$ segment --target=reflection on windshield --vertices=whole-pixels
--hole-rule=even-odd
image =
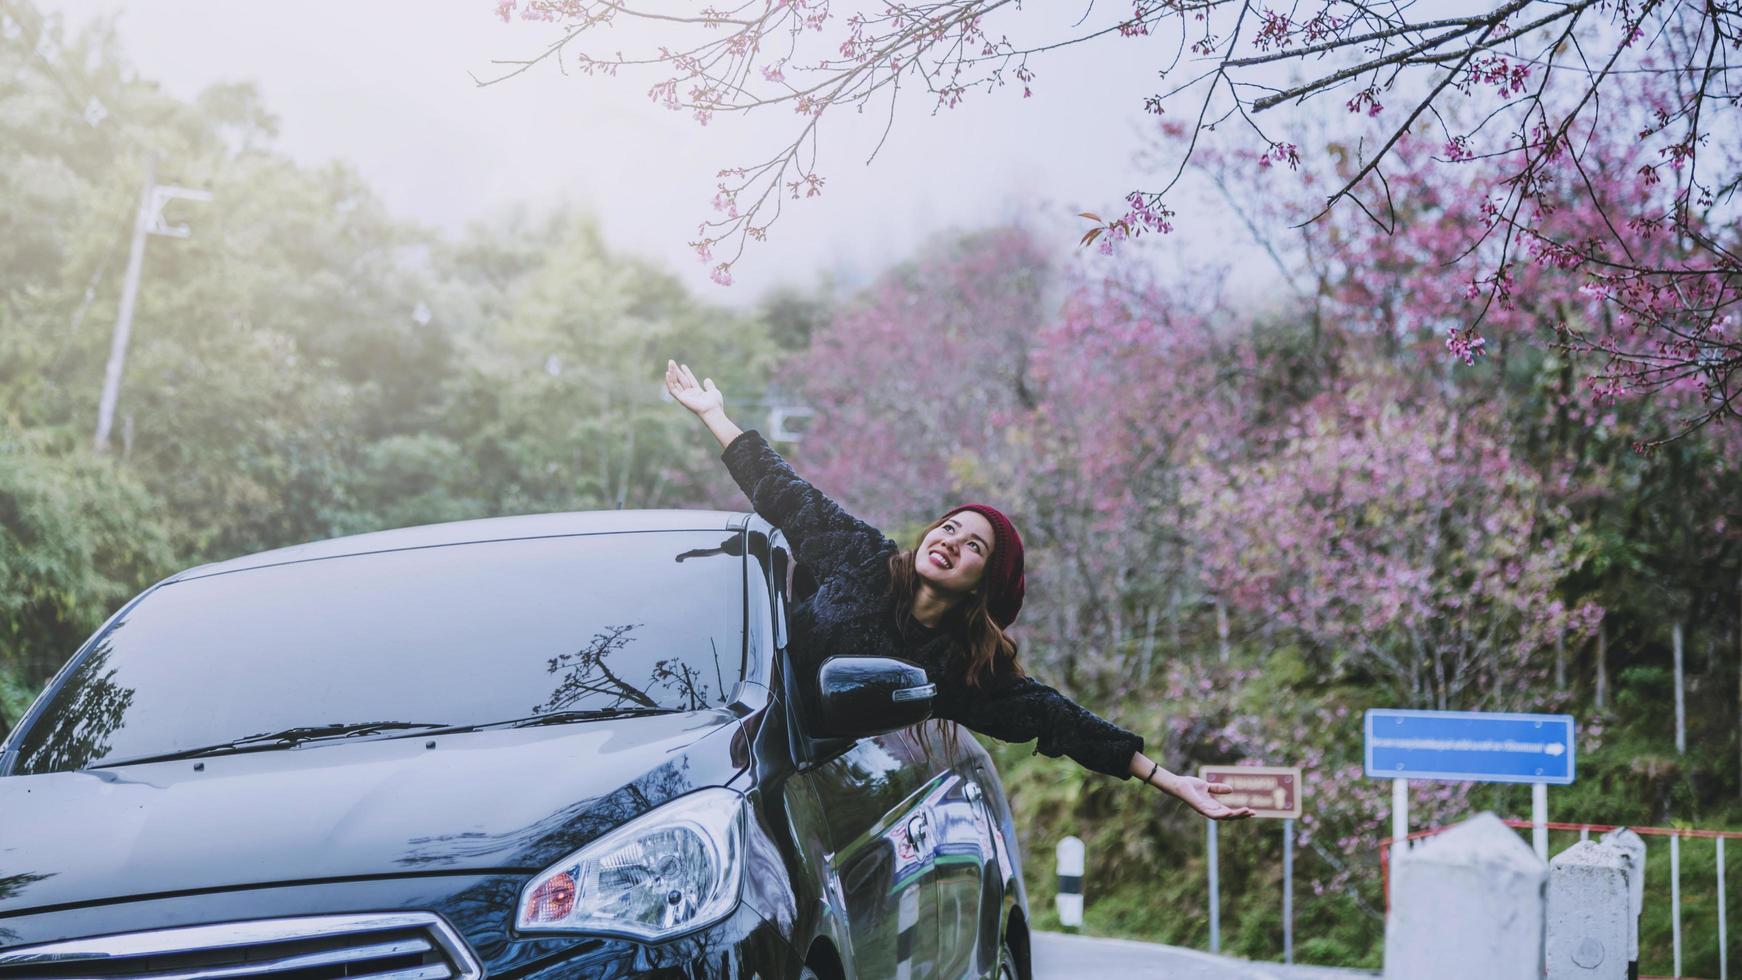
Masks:
[[[719,555],[741,558],[744,554],[743,535],[739,534],[734,534],[723,541],[715,547],[703,549],[694,549],[678,554],[675,559],[679,563],[691,558],[708,557]]]
[[[74,696],[63,699],[64,707],[44,713],[33,730],[20,759],[19,771],[61,771],[82,768],[88,761],[108,753],[111,735],[122,725],[124,716],[134,699],[136,691],[115,681],[116,670],[109,665],[113,653],[112,638],[126,621],[115,623],[108,637],[94,647],[69,678],[65,690]]]
[[[676,658],[669,658],[656,663],[654,675],[656,683],[671,692],[689,710],[698,710],[710,703],[708,684],[700,680],[700,670],[686,661]],[[717,682],[723,685],[718,653],[715,649],[714,656],[714,671]]]
[[[594,635],[591,642],[581,650],[549,660],[549,673],[565,672],[547,702],[533,707],[534,714],[560,713],[583,701],[593,710],[609,710],[626,706],[699,710],[715,703],[701,668],[677,656],[654,661],[648,686],[638,687],[628,682],[608,661],[633,641],[633,632],[643,624],[612,626]],[[724,688],[724,678],[717,647],[710,637],[716,692]],[[648,692],[657,688],[665,691],[669,696],[657,699]],[[640,666],[631,657],[626,661],[632,666]]]
[[[534,715],[620,710],[698,710],[726,703],[741,677],[746,642],[742,535],[711,531],[614,533],[510,540],[377,552],[208,575],[163,585],[141,600],[87,654],[30,732],[20,733],[15,774],[73,771],[115,760],[152,758],[226,743],[262,732],[335,732],[375,727],[382,718],[469,728]]]
[[[548,701],[531,709],[536,713],[543,714],[566,710],[584,698],[599,696],[610,699],[597,707],[610,708],[630,704],[651,708],[657,706],[644,690],[628,683],[611,670],[607,663],[609,655],[631,643],[631,634],[640,624],[630,624],[610,627],[594,636],[591,642],[581,650],[550,659],[548,670],[553,674],[566,668],[566,673]]]

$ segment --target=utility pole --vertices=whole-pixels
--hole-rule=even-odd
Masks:
[[[1683,755],[1686,751],[1684,679],[1683,625],[1678,619],[1672,627],[1675,723],[1675,742],[1677,755]]]
[[[190,232],[186,225],[170,225],[163,219],[162,210],[169,201],[179,198],[207,202],[212,198],[208,192],[172,186],[157,186],[155,156],[148,156],[139,207],[136,215],[129,257],[99,404],[99,413],[92,449],[99,454],[107,452],[132,323],[147,236],[153,234],[165,237],[186,238]]]
[[[1219,659],[1221,663],[1228,663],[1230,658],[1230,626],[1226,606],[1219,595],[1214,598],[1218,643]]]
[[[1596,674],[1594,696],[1594,707],[1600,710],[1607,707],[1608,673],[1606,642],[1606,623],[1599,623],[1596,641]]]

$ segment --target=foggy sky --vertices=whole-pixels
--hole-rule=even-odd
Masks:
[[[116,16],[126,55],[141,73],[184,99],[216,81],[253,81],[281,123],[280,148],[306,164],[341,158],[355,166],[397,215],[451,231],[519,202],[537,211],[571,201],[597,214],[612,247],[658,260],[710,301],[745,304],[779,283],[808,287],[826,273],[845,285],[861,283],[939,231],[1018,219],[1028,222],[1061,257],[1075,256],[1080,210],[1116,213],[1124,192],[1151,184],[1132,159],[1142,141],[1142,96],[1156,87],[1151,63],[1173,45],[1162,39],[1102,39],[1037,59],[1033,99],[1007,87],[932,116],[927,93],[905,97],[895,127],[875,161],[865,164],[886,117],[835,110],[823,118],[821,162],[828,183],[821,198],[792,202],[764,244],[753,243],[733,272],[738,284],[724,289],[708,282],[705,268],[686,245],[710,210],[715,170],[763,158],[790,138],[797,116],[781,106],[744,119],[718,118],[706,128],[652,103],[645,94],[652,78],[586,78],[543,66],[508,82],[480,89],[468,74],[492,75],[492,59],[525,57],[554,39],[549,25],[500,22],[488,0],[300,0],[295,4],[214,0],[55,0],[47,5],[75,22],[107,13]],[[1179,234],[1208,249],[1228,244],[1199,215],[1186,214]],[[1057,30],[1025,12],[998,29]]]

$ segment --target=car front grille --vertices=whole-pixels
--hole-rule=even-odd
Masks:
[[[131,980],[218,980],[225,977],[252,980],[330,980],[334,978],[367,978],[371,980],[476,980],[483,972],[464,942],[441,917],[427,913],[384,913],[257,920],[119,934],[0,950],[0,980],[85,980],[89,978],[127,978]]]

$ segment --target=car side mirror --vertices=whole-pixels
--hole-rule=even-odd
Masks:
[[[823,661],[818,674],[820,710],[812,727],[826,737],[859,738],[882,734],[917,724],[930,716],[936,688],[922,667],[900,660],[882,657],[838,656]]]

